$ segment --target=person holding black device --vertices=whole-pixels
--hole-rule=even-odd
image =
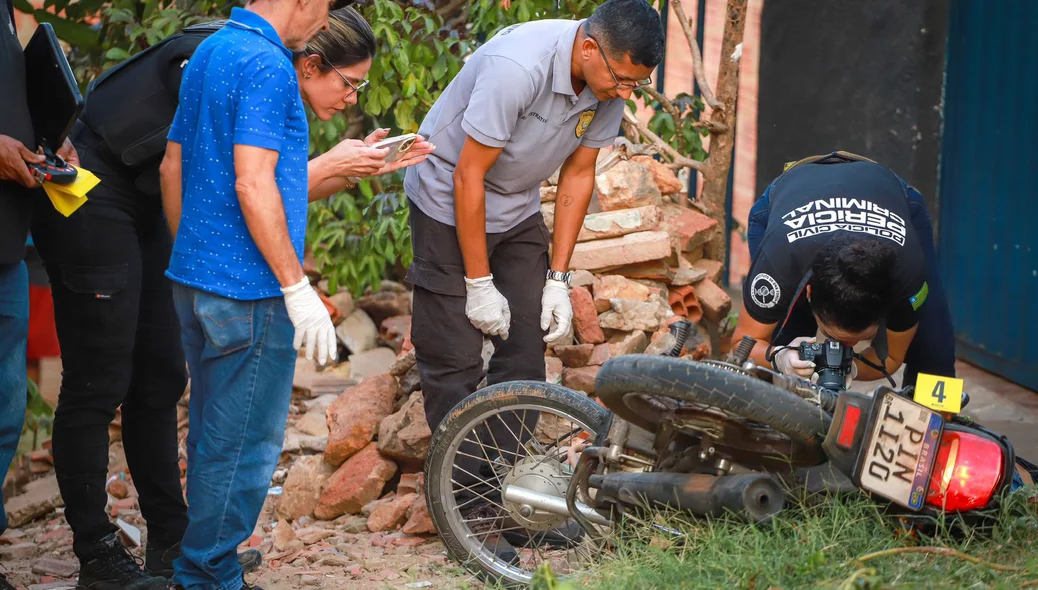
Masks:
[[[55,466],[65,505],[65,516],[74,531],[74,550],[81,563],[80,585],[94,590],[165,587],[189,523],[179,477],[176,406],[186,386],[185,357],[169,279],[164,276],[174,244],[167,221],[162,209],[158,171],[166,149],[166,136],[178,106],[181,81],[188,61],[203,41],[224,28],[228,21],[213,21],[189,27],[104,72],[89,88],[85,108],[72,134],[86,167],[102,180],[82,208],[67,218],[41,203],[33,221],[33,235],[53,283],[56,316],[65,369],[55,423],[54,444]],[[356,92],[342,76],[356,61],[369,63],[375,40],[369,26],[354,9],[331,11],[328,27],[292,57],[298,72],[301,96],[320,118],[329,118],[356,101]],[[105,512],[108,435],[107,426],[121,403],[125,450],[149,534],[143,571],[117,544],[115,529]],[[346,177],[389,171],[421,161],[428,144],[416,141],[407,156],[387,165],[381,151],[367,146],[388,133],[380,129],[363,141],[349,139],[309,162],[309,200],[325,197],[347,185]],[[258,552],[251,550],[238,555],[238,564],[247,573],[260,562]],[[196,438],[203,430],[193,416],[187,444],[189,465]]]
[[[45,158],[35,152],[38,145],[27,98],[26,67],[23,51],[16,32],[12,0],[0,0],[0,87],[0,469],[6,473],[17,447],[24,422],[27,396],[26,347],[29,315],[28,275],[24,261],[30,216],[34,199],[45,201],[38,183],[29,171],[28,164],[41,164]],[[65,142],[57,154],[71,164],[79,165],[78,157],[71,143]],[[0,534],[7,528],[6,512],[0,506]],[[0,572],[0,590],[14,589]]]

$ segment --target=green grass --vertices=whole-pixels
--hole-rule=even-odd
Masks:
[[[998,514],[997,524],[986,532],[961,527],[949,521],[939,523],[934,536],[912,536],[901,532],[895,522],[863,495],[845,496],[810,505],[802,501],[769,525],[754,526],[730,518],[710,522],[694,521],[677,514],[657,514],[652,520],[683,532],[682,538],[651,528],[648,522],[629,522],[610,551],[583,576],[555,587],[616,589],[669,588],[743,588],[747,589],[796,588],[868,589],[879,588],[1008,588],[1038,587],[1038,491],[1033,488],[1012,495]],[[1018,569],[1014,571],[1000,571],[984,564],[970,562],[962,556],[901,553],[858,561],[869,553],[915,546],[937,546],[953,549],[975,558]]]

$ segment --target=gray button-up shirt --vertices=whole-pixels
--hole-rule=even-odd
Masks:
[[[424,163],[407,169],[404,186],[407,195],[423,213],[442,223],[455,226],[453,173],[467,135],[484,145],[504,150],[486,176],[486,232],[495,233],[507,231],[540,210],[539,183],[550,177],[579,146],[599,148],[610,146],[617,135],[625,104],[620,98],[600,103],[587,87],[577,96],[571,81],[571,57],[576,34],[583,21],[543,20],[507,27],[475,52],[440,96],[421,125],[419,132],[438,147]]]

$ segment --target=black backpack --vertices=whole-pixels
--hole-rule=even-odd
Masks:
[[[108,153],[123,165],[139,174],[136,185],[147,192],[158,193],[158,166],[165,151],[168,131],[172,123],[178,104],[178,93],[184,65],[202,41],[225,25],[226,19],[194,25],[159,42],[106,71],[88,86],[84,110],[79,119],[101,138]]]

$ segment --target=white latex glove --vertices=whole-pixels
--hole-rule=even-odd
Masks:
[[[573,313],[569,292],[569,287],[562,281],[548,279],[542,292],[542,309],[540,322],[542,330],[548,330],[554,319],[555,329],[544,337],[545,343],[552,343],[561,339],[567,335],[572,325]]]
[[[781,350],[774,355],[774,363],[776,367],[781,373],[792,376],[798,376],[810,380],[814,373],[815,363],[810,361],[802,360],[799,357],[799,345],[804,342],[813,342],[816,340],[812,337],[798,337],[791,342],[788,347]]]
[[[473,279],[465,278],[467,294],[465,312],[473,326],[485,334],[492,336],[499,336],[507,341],[510,322],[510,310],[507,300],[496,288],[493,283],[493,275]]]
[[[307,360],[313,360],[315,343],[317,350],[317,360],[323,366],[330,357],[333,362],[337,357],[337,343],[335,329],[327,310],[317,293],[313,289],[305,276],[299,283],[282,289],[289,317],[295,329],[293,345],[297,351],[305,340]]]

